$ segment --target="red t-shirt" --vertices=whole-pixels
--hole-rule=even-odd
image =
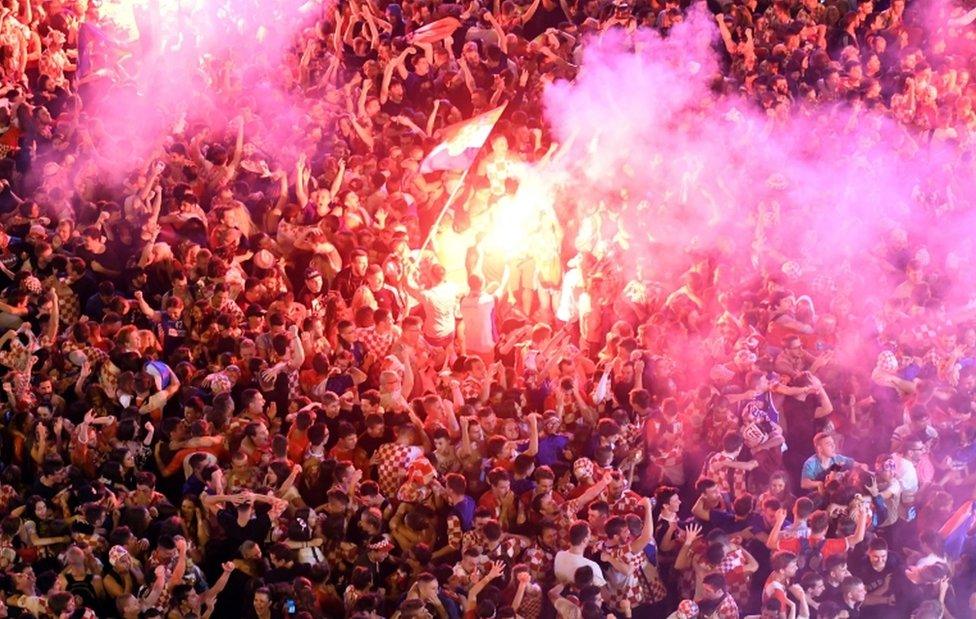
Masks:
[[[821,551],[822,558],[844,554],[848,550],[846,538],[829,538],[824,541]],[[780,539],[778,546],[778,550],[787,551],[799,555],[803,549],[801,543],[801,539],[797,537]],[[812,548],[818,543],[817,539],[807,537],[807,547]]]

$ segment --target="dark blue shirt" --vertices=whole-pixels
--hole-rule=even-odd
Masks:
[[[471,530],[474,525],[474,516],[476,509],[476,503],[472,497],[465,495],[460,502],[452,506],[452,514],[457,516],[460,521],[462,531],[466,532]]]
[[[536,463],[540,466],[550,466],[563,461],[562,452],[570,442],[570,438],[564,435],[557,434],[541,437],[539,440],[539,448],[536,457]]]

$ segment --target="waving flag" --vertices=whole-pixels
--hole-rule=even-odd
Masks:
[[[488,138],[505,109],[506,104],[477,116],[453,125],[445,129],[443,141],[433,148],[421,164],[420,171],[425,174],[438,171],[464,171],[471,165]]]
[[[450,37],[453,33],[461,24],[459,20],[453,17],[445,17],[434,22],[427,24],[407,35],[408,42],[412,44],[423,43],[427,43],[432,44]]]
[[[946,554],[954,559],[961,556],[969,532],[976,521],[976,513],[974,509],[973,501],[967,501],[958,508],[941,527],[939,533],[946,543]]]

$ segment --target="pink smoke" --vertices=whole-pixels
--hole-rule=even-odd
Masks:
[[[715,44],[718,39],[712,16],[699,4],[664,39],[655,32],[639,32],[636,45],[613,33],[588,41],[577,81],[555,83],[545,92],[545,112],[558,140],[573,142],[566,156],[541,170],[560,199],[566,222],[585,218],[601,200],[614,208],[631,238],[622,259],[628,277],[638,268],[670,291],[681,285],[680,276],[703,256],[721,265],[724,286],[739,287],[757,274],[782,276],[797,293],[811,293],[819,302],[819,314],[835,313],[850,349],[837,356],[847,364],[873,365],[872,353],[861,349],[865,340],[878,326],[873,320],[902,280],[885,269],[882,255],[888,239],[908,233],[911,248],[923,248],[918,257],[930,261],[926,269],[945,285],[938,292],[948,307],[943,321],[952,324],[970,317],[974,291],[958,267],[974,257],[968,231],[976,223],[972,210],[976,189],[961,180],[972,177],[972,160],[962,147],[950,142],[924,142],[894,120],[871,111],[839,104],[817,106],[796,102],[792,113],[764,112],[720,82]],[[612,231],[618,224],[603,218]]]

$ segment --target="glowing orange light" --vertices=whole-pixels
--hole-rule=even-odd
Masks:
[[[521,255],[533,253],[533,247],[540,243],[551,242],[553,239],[543,238],[549,228],[543,225],[553,216],[554,198],[549,187],[539,177],[526,175],[519,177],[520,185],[513,195],[505,195],[491,208],[492,220],[484,241],[486,249],[510,259]]]

